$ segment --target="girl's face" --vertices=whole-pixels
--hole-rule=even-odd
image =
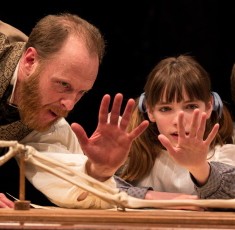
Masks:
[[[210,116],[212,111],[212,100],[208,103],[206,105],[204,101],[196,100],[190,100],[188,96],[184,93],[184,99],[180,102],[174,101],[170,103],[165,102],[161,101],[155,105],[156,106],[152,108],[152,110],[148,108],[147,110],[149,118],[151,122],[155,122],[158,128],[159,132],[160,133],[166,136],[173,144],[177,144],[178,142],[178,118],[179,112],[183,111],[184,113],[184,125],[186,133],[187,135],[189,132],[193,114],[194,109],[199,109],[201,115],[202,112],[206,112],[207,116],[207,120]]]

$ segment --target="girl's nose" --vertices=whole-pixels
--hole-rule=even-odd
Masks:
[[[172,120],[173,120],[173,124],[176,125],[178,125],[179,119],[179,114],[183,111],[181,110],[177,110],[174,114]]]

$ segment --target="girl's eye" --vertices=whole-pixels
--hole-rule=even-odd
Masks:
[[[190,104],[186,106],[188,109],[193,109],[193,110],[199,107],[195,104]]]
[[[170,108],[168,107],[163,107],[158,110],[161,112],[165,112],[170,110]]]

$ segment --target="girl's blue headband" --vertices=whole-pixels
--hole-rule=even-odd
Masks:
[[[145,113],[146,111],[145,102],[144,104],[145,96],[145,92],[141,94],[139,100],[138,104],[138,108],[140,112]]]
[[[213,111],[215,111],[219,114],[218,115],[220,119],[222,117],[223,107],[223,103],[218,93],[214,92],[211,92],[212,95],[214,100],[212,101],[214,101],[213,104]]]

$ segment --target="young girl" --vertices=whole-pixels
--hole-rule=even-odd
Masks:
[[[203,68],[192,56],[181,55],[177,57],[170,57],[160,61],[150,73],[144,88],[144,92],[136,102],[136,105],[129,128],[131,130],[139,124],[142,120],[148,119],[150,124],[146,131],[137,138],[131,147],[128,160],[119,173],[122,178],[137,187],[146,187],[151,186],[155,190],[161,192],[170,192],[177,193],[196,194],[201,198],[235,198],[235,145],[233,145],[233,122],[230,114],[217,93],[211,91],[211,86],[210,79],[207,72]],[[147,193],[145,198],[151,199]]]

